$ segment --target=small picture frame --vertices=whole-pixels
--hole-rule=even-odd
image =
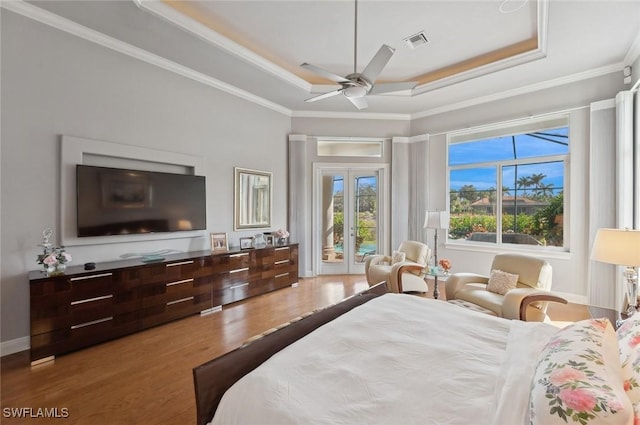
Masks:
[[[241,237],[240,240],[240,249],[251,249],[252,247],[253,237]]]
[[[273,235],[269,233],[264,235],[267,247],[268,246],[272,246],[275,244],[275,240]]]
[[[210,233],[211,245],[211,252],[223,252],[228,251],[228,242],[227,233]]]

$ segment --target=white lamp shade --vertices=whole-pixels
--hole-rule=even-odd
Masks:
[[[591,255],[592,260],[619,265],[636,267],[640,265],[640,230],[618,229],[610,229],[602,228],[597,231]]]
[[[427,211],[425,217],[424,228],[439,229],[449,229],[449,213],[445,211]]]

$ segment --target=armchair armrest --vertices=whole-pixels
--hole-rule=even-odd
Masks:
[[[530,303],[544,301],[551,301],[563,303],[568,303],[565,299],[555,295],[549,292],[531,288],[516,288],[509,291],[505,294],[503,305],[503,317],[509,319],[521,320],[526,321],[526,313]]]
[[[533,302],[540,301],[549,301],[562,303],[567,305],[567,300],[561,297],[548,293],[537,293],[526,296],[522,301],[520,307],[519,316],[521,321],[526,321],[526,313],[528,305]]]
[[[455,294],[461,289],[468,283],[488,284],[489,278],[486,276],[474,273],[455,273],[450,275],[445,282],[446,299],[451,300],[456,299]]]
[[[397,276],[397,281],[399,293],[403,293],[402,276],[405,272],[422,272],[425,268],[425,266],[417,263],[407,262],[403,262],[396,265],[395,264],[392,270],[392,275]]]

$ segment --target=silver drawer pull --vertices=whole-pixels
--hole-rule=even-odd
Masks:
[[[288,247],[282,247],[278,248],[275,248],[275,251],[287,250],[291,249]]]
[[[248,286],[250,284],[248,283],[249,282],[245,283],[234,285],[228,288],[231,290],[236,289],[237,289]]]
[[[112,276],[114,274],[110,272],[109,273],[105,273],[93,275],[83,276],[70,278],[70,281],[76,281],[92,279],[96,278]]]
[[[168,306],[184,302],[193,300],[195,296],[191,296],[191,297],[184,298],[166,303],[167,307]]]
[[[192,282],[195,280],[192,278],[188,278],[190,279],[180,280],[182,281],[177,281],[169,283],[166,284],[166,287],[174,286],[175,285],[179,285],[185,283]]]
[[[250,254],[248,253],[237,253],[239,254],[235,254],[229,255],[229,258],[233,258],[247,256]]]
[[[276,279],[287,276],[290,274],[288,273],[282,273],[284,274],[279,274],[275,276]]]
[[[193,260],[190,260],[181,262],[166,264],[166,267],[171,267],[183,265],[193,264],[194,262]]]
[[[97,324],[102,323],[113,320],[113,317],[107,317],[105,318],[96,320],[76,325],[71,326],[71,330],[73,330]]]
[[[288,263],[289,263],[290,260],[286,259],[288,260],[283,260],[275,262],[274,264],[277,265]]]
[[[112,294],[108,295],[102,296],[92,298],[74,301],[70,303],[71,306],[86,303],[103,300],[113,298]]]
[[[237,273],[247,271],[250,269],[247,267],[245,268],[237,269],[229,271],[229,274]]]

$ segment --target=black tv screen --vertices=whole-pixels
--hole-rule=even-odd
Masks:
[[[77,237],[84,237],[185,231],[206,229],[206,206],[205,177],[201,176],[121,169],[82,165],[76,166],[77,197]]]

